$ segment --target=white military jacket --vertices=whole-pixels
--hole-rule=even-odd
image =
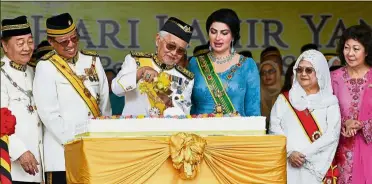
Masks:
[[[75,128],[77,124],[81,124],[87,122],[93,115],[83,99],[76,91],[70,82],[59,72],[50,59],[56,52],[52,51],[42,58],[38,63],[36,69],[34,83],[34,92],[35,102],[41,119],[45,127],[44,136],[45,169],[47,172],[60,171],[65,171],[64,145],[69,141],[73,140],[75,132]],[[107,116],[111,116],[111,108],[109,98],[108,82],[103,68],[99,58],[95,52],[80,51],[77,55],[68,65],[76,75],[86,77],[82,80],[84,85],[95,99],[97,99],[98,105],[102,115]],[[89,72],[92,67],[97,72],[94,75]]]
[[[150,113],[151,106],[146,93],[142,94],[138,89],[138,85],[136,81],[137,68],[142,67],[139,58],[148,58],[152,59],[151,67],[158,72],[163,71],[171,75],[171,76],[175,76],[175,80],[172,80],[171,85],[173,104],[175,95],[182,95],[183,99],[181,103],[177,103],[179,108],[185,114],[189,114],[191,107],[191,96],[192,90],[194,83],[193,74],[180,66],[171,67],[161,63],[156,59],[156,55],[148,53],[134,52],[126,56],[120,71],[117,75],[112,82],[112,92],[118,96],[125,96],[125,104],[122,115],[145,115],[149,116],[153,114]]]
[[[17,86],[23,90],[31,92],[32,90],[32,84],[34,76],[33,67],[19,65],[11,61],[8,57],[4,56],[1,60],[1,82],[1,107],[7,107],[16,118],[16,122],[15,133],[9,137],[9,151],[11,162],[11,173],[13,181],[32,182],[41,182],[43,173],[42,166],[43,160],[42,125],[36,110],[33,97],[31,98],[16,87]],[[17,159],[26,151],[30,151],[39,163],[38,168],[39,172],[34,176],[26,173],[20,164]],[[8,79],[12,79],[12,82]],[[12,83],[14,81],[16,85]]]

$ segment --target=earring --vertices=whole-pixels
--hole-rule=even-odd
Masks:
[[[212,51],[212,47],[210,46],[209,45],[209,50]]]
[[[234,39],[233,41],[232,39],[231,46],[231,54],[234,54],[235,50],[233,46]]]

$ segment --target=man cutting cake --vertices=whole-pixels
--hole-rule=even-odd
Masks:
[[[177,65],[179,63],[186,52],[187,47],[192,35],[193,27],[176,18],[170,17],[156,36],[156,54],[152,53],[132,52],[126,56],[119,73],[112,81],[112,91],[118,96],[125,96],[126,102],[122,115],[144,115],[148,116],[171,115],[180,115],[189,114],[191,105],[190,98],[194,82],[192,73],[182,67]]]

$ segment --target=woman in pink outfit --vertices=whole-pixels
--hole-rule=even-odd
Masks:
[[[370,27],[362,25],[357,25],[346,29],[340,39],[340,44],[338,50],[341,60],[346,61],[347,65],[331,73],[334,94],[338,97],[340,107],[342,124],[340,140],[336,156],[340,172],[337,184],[372,184],[372,67],[372,31]]]

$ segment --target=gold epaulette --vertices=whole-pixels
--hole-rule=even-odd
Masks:
[[[35,60],[33,61],[29,61],[27,64],[32,67],[36,67],[37,62],[39,61],[37,60],[38,61]]]
[[[211,51],[208,49],[203,49],[201,50],[200,50],[194,53],[193,56],[195,57],[205,54],[209,53]]]
[[[40,60],[47,60],[55,54],[55,53],[54,49],[53,51],[51,51],[46,54],[42,57],[41,56]]]
[[[5,64],[5,62],[1,61],[0,60],[1,66],[0,67],[4,66]]]
[[[185,68],[181,66],[177,65],[175,66],[177,67],[175,67],[177,71],[178,71],[182,74],[187,78],[190,80],[193,80],[194,78],[194,74]]]
[[[84,50],[79,51],[84,55],[93,56],[99,56],[97,52],[96,51]]]
[[[142,52],[130,51],[131,56],[134,57],[139,57],[152,58],[153,56],[153,54],[151,53],[146,52]]]

